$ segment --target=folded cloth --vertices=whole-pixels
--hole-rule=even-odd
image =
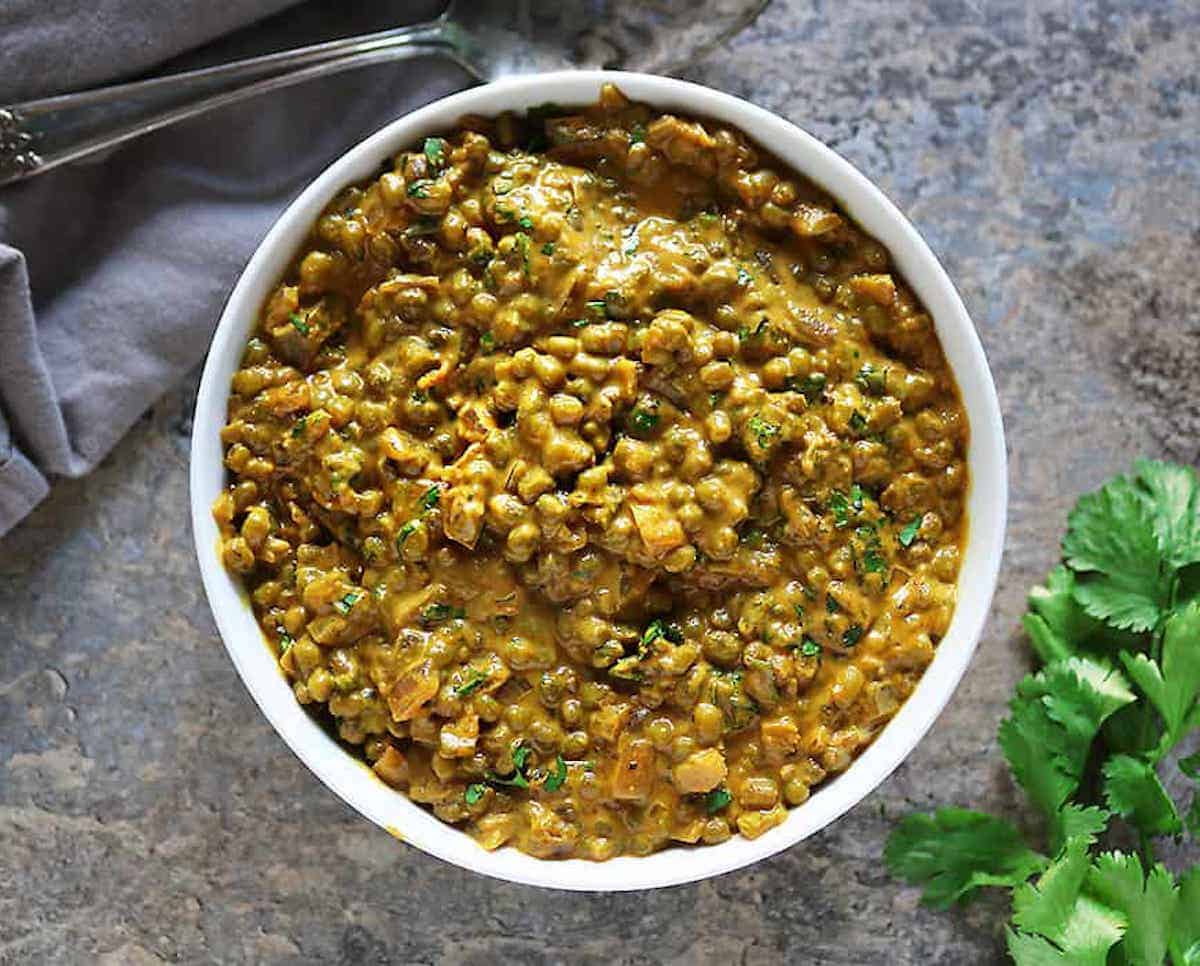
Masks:
[[[0,190],[0,536],[44,498],[54,477],[83,475],[95,466],[151,403],[201,360],[225,297],[256,244],[287,203],[334,158],[382,124],[468,82],[463,72],[445,60],[430,58],[356,70],[243,102],[129,143],[96,162],[70,165]],[[341,2],[311,3],[279,12],[290,0],[224,0],[216,4],[180,4],[175,0],[9,0],[0,11],[0,105],[125,78],[241,26],[234,38],[204,51],[205,62],[257,53],[369,29],[428,19],[443,5],[430,1],[382,5],[390,23],[348,24]],[[314,37],[297,35],[300,23]]]

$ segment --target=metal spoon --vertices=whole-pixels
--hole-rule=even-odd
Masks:
[[[262,93],[356,67],[429,54],[444,54],[483,83],[508,75],[578,67],[606,67],[665,73],[681,68],[751,23],[771,0],[515,0],[507,4],[482,0],[452,0],[443,15],[430,22],[347,38],[212,67],[0,107],[0,185],[26,178],[206,111]]]

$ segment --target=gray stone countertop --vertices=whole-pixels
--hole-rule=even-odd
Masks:
[[[1004,902],[987,898],[956,914],[934,914],[882,873],[880,850],[895,817],[912,808],[956,803],[1021,814],[993,738],[1012,686],[1028,666],[1019,620],[1026,591],[1054,562],[1066,512],[1076,495],[1144,454],[1196,461],[1200,408],[1193,378],[1200,364],[1199,5],[1184,3],[777,2],[753,28],[691,71],[694,79],[745,97],[798,122],[854,162],[905,210],[958,283],[992,363],[1008,433],[1012,494],[1007,545],[995,607],[973,666],[933,730],[891,779],[832,827],[769,861],[712,881],[650,893],[600,897],[548,892],[485,880],[399,844],[345,807],[288,753],[251,701],[222,649],[200,587],[187,518],[187,447],[194,379],[153,407],[90,479],[61,482],[45,504],[0,545],[0,963],[42,962],[637,963],[985,963],[1001,959]]]

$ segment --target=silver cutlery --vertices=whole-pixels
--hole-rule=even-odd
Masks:
[[[0,107],[0,185],[27,178],[171,124],[256,95],[358,67],[431,54],[449,57],[481,83],[514,74],[572,68],[614,68],[660,73],[677,71],[751,23],[771,0],[516,0],[506,3],[483,0],[453,0],[443,14],[433,21],[297,48],[217,66]]]

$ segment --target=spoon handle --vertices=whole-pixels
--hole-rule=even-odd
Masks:
[[[452,38],[439,20],[304,47],[207,68],[0,107],[0,185],[24,179],[206,111],[262,93],[348,69],[399,59],[441,52],[458,60]]]

